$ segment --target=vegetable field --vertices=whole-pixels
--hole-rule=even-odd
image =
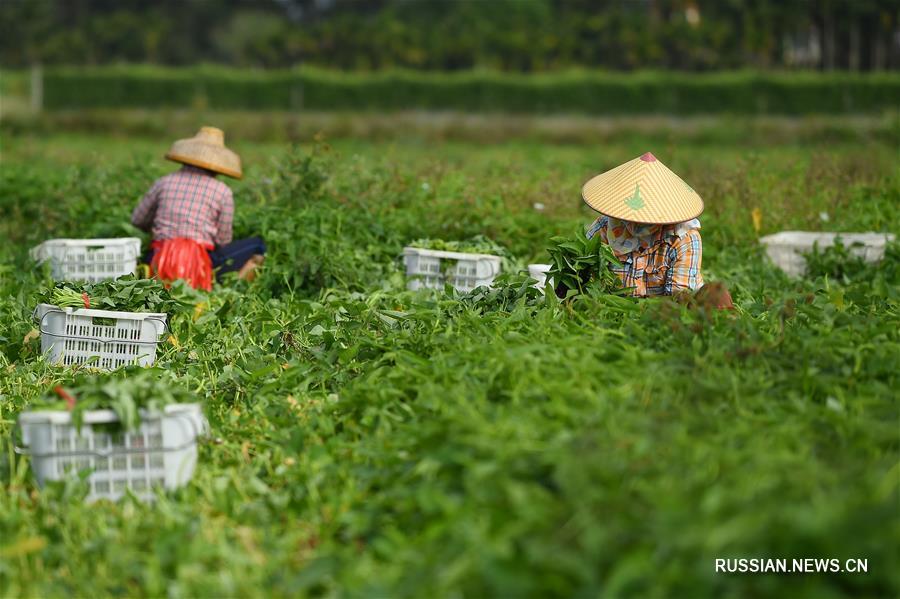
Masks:
[[[756,239],[782,229],[900,232],[900,183],[895,142],[857,140],[824,145],[681,142],[646,132],[601,145],[516,142],[481,144],[459,142],[318,140],[296,147],[231,140],[246,162],[245,180],[234,182],[237,237],[262,234],[271,252],[253,283],[230,279],[207,295],[175,288],[168,338],[160,345],[154,370],[99,391],[145,397],[162,385],[166,396],[202,400],[212,431],[189,486],[154,501],[83,504],[84,484],[35,486],[28,460],[12,452],[18,413],[49,398],[57,385],[91,388],[103,383],[43,362],[31,312],[52,284],[48,272],[28,261],[28,249],[48,238],[130,236],[129,211],[154,179],[175,167],[163,161],[164,140],[4,134],[0,187],[0,531],[0,596],[205,596],[528,597],[898,596],[900,530],[900,249],[894,244],[879,265],[861,265],[839,250],[813,257],[807,277],[791,280],[766,261]],[[580,200],[580,186],[588,177],[651,150],[703,196],[704,277],[731,289],[735,311],[587,292],[565,303],[532,287],[524,269],[529,262],[550,262],[549,240],[591,223],[593,216]],[[399,253],[417,238],[461,243],[480,235],[504,247],[512,272],[469,294],[406,291]],[[868,573],[716,574],[716,558],[867,558]]]

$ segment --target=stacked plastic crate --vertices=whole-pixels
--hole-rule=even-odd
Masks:
[[[489,286],[501,270],[501,258],[495,255],[457,252],[406,247],[403,252],[408,282],[407,285],[410,290],[427,289],[441,289],[448,283],[461,292],[467,292],[479,286]]]
[[[84,412],[80,428],[75,426],[68,411],[25,411],[19,417],[22,445],[15,448],[20,453],[30,455],[38,484],[61,480],[87,468],[88,500],[118,499],[128,492],[148,501],[154,497],[156,488],[172,489],[185,485],[190,479],[196,466],[198,438],[209,430],[199,403],[169,405],[160,413],[141,411],[141,423],[138,429],[127,431],[115,426],[120,420],[113,410],[94,410]],[[39,303],[33,315],[40,331],[42,352],[48,361],[56,365],[112,370],[127,365],[151,366],[155,363],[158,344],[167,330],[167,314],[65,308]],[[58,280],[99,282],[135,272],[140,251],[140,240],[136,238],[117,239],[57,239],[48,241],[31,250],[31,256],[39,262],[49,261],[53,278]]]

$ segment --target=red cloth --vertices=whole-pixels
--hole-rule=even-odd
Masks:
[[[212,290],[212,262],[208,253],[214,246],[185,238],[175,239],[154,240],[151,245],[155,251],[151,264],[151,271],[163,281],[170,282],[177,279],[185,279],[194,289]]]

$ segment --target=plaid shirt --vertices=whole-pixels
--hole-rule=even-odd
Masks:
[[[650,246],[619,257],[623,267],[611,269],[621,278],[624,287],[634,288],[633,295],[639,297],[669,295],[682,290],[693,290],[703,286],[703,279],[700,271],[702,256],[702,244],[699,230],[691,229],[679,237],[671,225],[663,228],[658,238]],[[587,237],[590,238],[599,233],[601,240],[607,244],[606,227],[609,219],[603,215],[595,221],[587,231]]]
[[[185,165],[181,169],[157,180],[132,213],[132,223],[141,230],[151,231],[155,240],[187,238],[203,243],[220,246],[231,242],[234,207],[232,191],[226,184],[218,180],[207,171],[196,167]]]

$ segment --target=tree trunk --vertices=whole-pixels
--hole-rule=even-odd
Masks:
[[[835,48],[836,40],[833,10],[829,2],[825,7],[823,17],[824,21],[823,42],[823,48],[824,64],[825,70],[832,71],[835,67]]]
[[[884,69],[885,65],[885,52],[884,37],[881,31],[875,31],[872,52],[872,70],[879,71]]]
[[[860,21],[856,18],[850,27],[849,40],[849,69],[852,71],[857,71],[860,69],[861,59],[861,46]]]
[[[37,113],[41,112],[43,105],[43,77],[42,68],[39,63],[34,63],[31,68],[30,79],[30,107],[33,113]]]

